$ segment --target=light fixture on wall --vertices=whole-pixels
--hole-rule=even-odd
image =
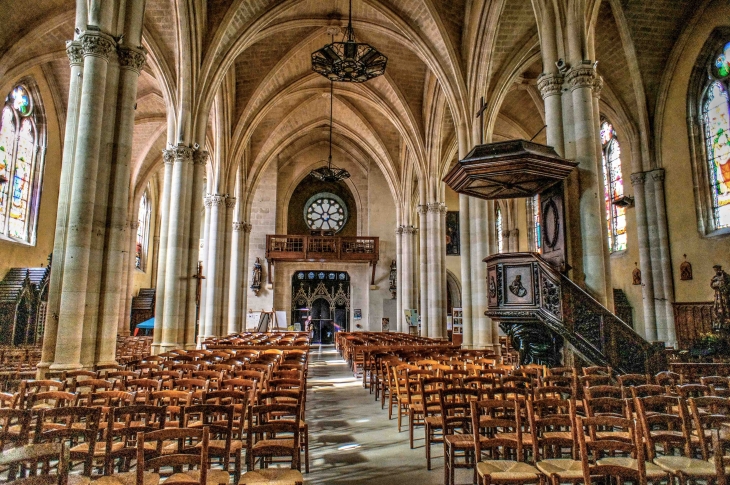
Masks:
[[[366,43],[357,43],[355,39],[354,30],[352,26],[352,0],[349,1],[349,9],[348,25],[344,33],[344,38],[342,42],[333,42],[312,53],[312,69],[331,80],[331,81],[360,83],[384,74],[388,58],[372,46]]]
[[[339,182],[350,177],[350,175],[348,171],[332,165],[332,140],[333,118],[333,80],[330,83],[330,110],[329,133],[329,154],[326,166],[320,167],[311,171],[310,175],[320,181],[331,183]]]

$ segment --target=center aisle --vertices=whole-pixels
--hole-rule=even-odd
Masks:
[[[432,449],[432,471],[427,471],[422,427],[416,427],[414,449],[409,449],[407,418],[403,420],[402,433],[398,433],[396,419],[388,420],[387,409],[380,410],[380,402],[375,402],[374,395],[362,387],[362,379],[356,379],[347,364],[332,346],[312,346],[310,356],[306,418],[309,425],[310,437],[310,473],[305,475],[305,484],[361,484],[366,485],[416,484],[420,485],[443,484],[443,449],[441,444],[433,444]],[[472,470],[456,470],[456,483],[471,483]]]

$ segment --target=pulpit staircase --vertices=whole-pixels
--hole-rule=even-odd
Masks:
[[[589,365],[610,366],[621,373],[653,373],[663,366],[663,343],[648,343],[630,327],[576,284],[535,253],[503,253],[483,259],[487,264],[488,309],[486,315],[497,321],[505,328],[522,325],[529,325],[542,330],[547,330],[560,337]]]

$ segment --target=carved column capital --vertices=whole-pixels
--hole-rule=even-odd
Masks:
[[[226,207],[229,209],[231,209],[235,207],[236,203],[236,198],[234,197],[227,197],[225,201]]]
[[[109,56],[114,48],[115,42],[111,36],[100,31],[88,31],[88,30],[81,35],[80,39],[83,49],[84,56],[98,57],[108,61]]]
[[[192,156],[193,150],[190,148],[183,145],[180,145],[163,150],[163,159],[164,163],[183,162],[188,162],[192,161]]]
[[[136,48],[119,46],[117,49],[117,53],[119,61],[120,68],[134,71],[138,74],[140,73],[146,61],[146,50],[141,46]]]
[[[198,149],[193,152],[193,161],[195,165],[205,165],[207,162],[209,158],[209,152],[205,150]]]
[[[402,235],[404,231],[404,227],[403,225],[399,225],[396,227],[395,234],[398,235]]]
[[[232,225],[233,231],[236,232],[242,231],[246,233],[250,233],[252,226],[251,224],[244,221],[240,222],[233,222]]]
[[[428,204],[421,204],[417,206],[417,209],[416,209],[419,214],[426,214],[428,211]]]
[[[563,76],[559,74],[553,74],[543,73],[538,77],[537,86],[541,93],[543,99],[553,96],[561,94],[564,80]]]
[[[66,52],[71,66],[79,65],[83,64],[84,49],[80,41],[72,40],[74,41],[66,41]]]
[[[600,99],[601,94],[604,84],[604,80],[602,76],[598,75],[597,74],[593,84],[593,96],[598,99]]]
[[[588,88],[593,89],[597,74],[595,69],[591,63],[583,63],[570,69],[566,75],[565,80],[570,86],[571,91],[582,88]]]
[[[630,175],[631,182],[632,186],[643,185],[645,184],[646,178],[646,173],[644,172],[639,172]]]
[[[411,225],[406,225],[408,226],[402,226],[403,230],[403,234],[407,234],[412,235],[417,234],[418,230],[419,229]]]
[[[665,178],[665,173],[664,169],[657,169],[651,172],[650,173],[651,177],[654,182],[663,182]]]
[[[136,232],[140,224],[139,225],[139,221],[133,221],[129,224],[132,231]]]
[[[212,194],[207,197],[210,199],[210,205],[215,207],[219,207],[225,204],[226,200],[226,198],[224,195]]]

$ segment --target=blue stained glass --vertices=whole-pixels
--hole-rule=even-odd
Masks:
[[[309,272],[308,275],[308,279],[314,279],[315,277],[315,273],[313,272]]]
[[[302,272],[300,272],[297,274],[297,278],[301,280],[305,279],[304,278],[304,273]]]
[[[325,274],[324,272],[320,272],[318,275],[319,279],[325,279]]]

